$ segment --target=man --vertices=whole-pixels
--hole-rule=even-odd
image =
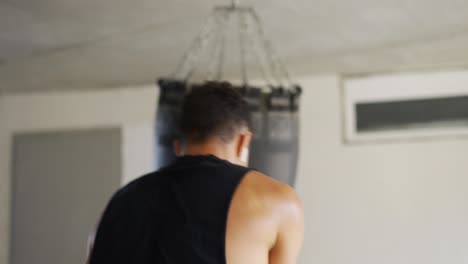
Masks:
[[[295,264],[303,240],[303,210],[300,202],[292,189],[257,171],[247,168],[249,147],[252,136],[250,129],[250,116],[247,103],[228,83],[208,83],[194,89],[185,97],[180,124],[182,138],[174,144],[178,158],[172,165],[138,179],[116,193],[106,209],[99,225],[89,263],[145,263],[178,264]]]

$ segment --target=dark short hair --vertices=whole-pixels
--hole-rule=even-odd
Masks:
[[[215,136],[220,138],[227,143],[233,140],[236,133],[241,129],[245,127],[250,128],[251,120],[249,108],[247,103],[239,92],[234,89],[232,85],[226,82],[208,82],[204,84],[192,87],[191,91],[185,96],[180,121],[180,131],[185,140],[188,140],[194,143],[201,143],[211,137]]]

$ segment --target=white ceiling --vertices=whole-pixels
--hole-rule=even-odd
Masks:
[[[156,77],[171,72],[209,13],[212,6],[227,3],[219,0],[51,0],[0,0],[0,91],[7,92],[102,88],[153,82]],[[274,44],[280,56],[293,73],[297,75],[334,72],[345,73],[361,73],[438,66],[448,67],[468,64],[468,1],[464,0],[251,0],[243,0],[243,4],[252,4],[263,18],[268,35]]]

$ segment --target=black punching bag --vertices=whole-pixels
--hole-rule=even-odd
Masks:
[[[159,103],[157,110],[156,121],[156,129],[155,133],[156,139],[156,168],[158,169],[166,166],[172,163],[176,157],[173,148],[174,140],[179,136],[178,125],[183,99],[186,92],[186,86],[183,82],[172,80],[161,79],[158,82],[160,88]]]
[[[284,183],[294,186],[296,178],[299,145],[298,100],[300,92],[299,87],[295,92],[291,92],[280,89],[275,89],[269,93],[264,93],[257,99],[260,107],[252,111],[253,127],[254,138],[251,145],[250,162],[250,166]]]
[[[279,89],[273,89],[267,93],[263,92],[261,88],[251,87],[237,87],[238,91],[242,94],[248,103],[252,116],[252,126],[254,137],[252,141],[250,152],[250,166],[282,182],[293,186],[295,182],[298,154],[299,137],[298,112],[298,101],[300,94],[299,87],[294,91]],[[183,82],[172,80],[159,80],[160,96],[157,114],[156,131],[156,167],[160,168],[168,165],[176,158],[173,149],[173,142],[179,136],[178,123],[184,96],[187,91],[187,85]]]

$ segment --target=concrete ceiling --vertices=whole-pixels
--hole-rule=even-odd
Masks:
[[[0,0],[0,91],[6,93],[54,90],[102,88],[153,82],[156,77],[171,72],[209,13],[212,6],[227,3],[219,0],[49,0]],[[294,75],[323,73],[362,73],[438,66],[448,67],[468,65],[468,0],[315,0],[246,0],[241,2],[255,7],[263,18],[266,30],[280,56]]]

